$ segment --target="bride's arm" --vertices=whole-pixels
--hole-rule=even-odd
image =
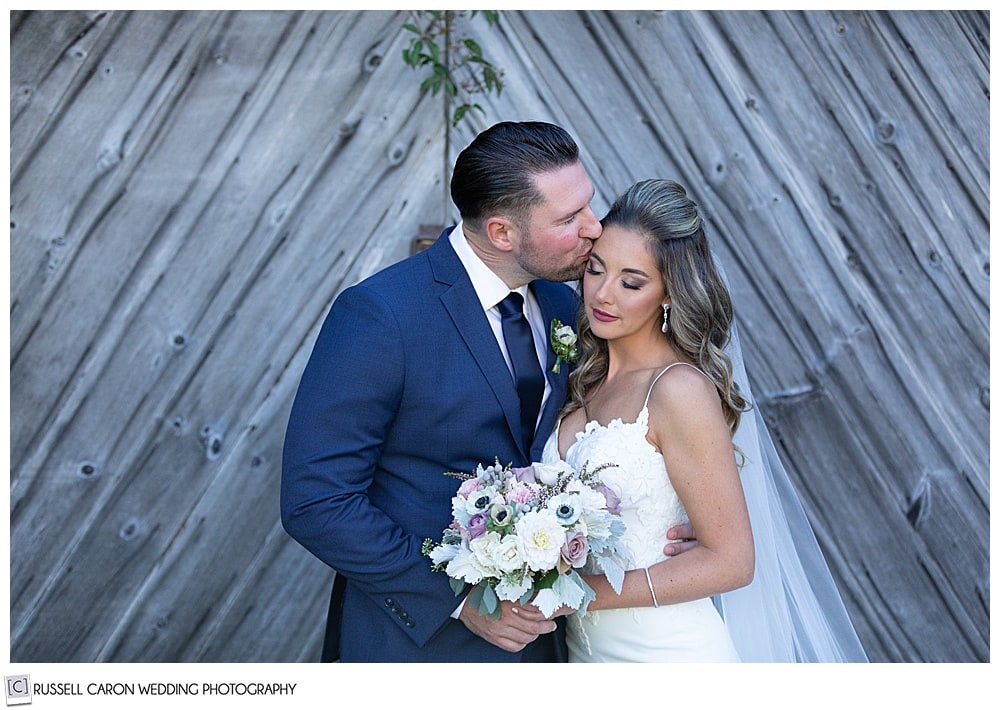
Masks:
[[[649,439],[663,454],[671,482],[678,494],[698,535],[698,545],[689,551],[650,567],[648,579],[644,569],[628,571],[620,595],[616,593],[602,575],[586,578],[598,596],[588,609],[654,606],[654,597],[658,604],[676,603],[710,596],[744,586],[753,580],[754,556],[751,528],[728,429],[713,385],[701,374],[689,368],[673,368],[654,388],[649,403]]]

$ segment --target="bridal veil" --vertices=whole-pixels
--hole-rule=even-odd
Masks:
[[[754,580],[746,587],[720,595],[715,599],[742,660],[746,662],[867,662],[867,657],[853,626],[804,510],[773,444],[750,388],[737,331],[734,323],[730,345],[725,350],[733,362],[734,378],[753,409],[743,415],[734,440],[747,459],[740,474],[746,497],[754,537],[756,566]]]

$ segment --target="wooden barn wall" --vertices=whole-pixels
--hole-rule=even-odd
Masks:
[[[277,507],[282,437],[297,382],[325,312],[340,289],[407,255],[421,224],[441,223],[443,124],[438,98],[418,94],[419,77],[400,62],[405,14],[387,11],[14,12],[10,16],[10,658],[14,662],[317,661],[332,573],[283,533]],[[479,130],[497,120],[543,119],[562,124],[578,139],[598,191],[594,209],[602,215],[615,194],[640,178],[672,177],[686,185],[709,219],[710,236],[730,278],[753,386],[872,661],[989,661],[989,12],[776,12],[525,11],[502,13],[499,29],[471,25],[488,56],[504,69],[507,87],[454,132],[451,157]]]

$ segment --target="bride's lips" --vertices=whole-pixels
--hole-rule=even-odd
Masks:
[[[592,309],[592,314],[595,319],[601,322],[608,323],[618,320],[618,318],[599,309]]]

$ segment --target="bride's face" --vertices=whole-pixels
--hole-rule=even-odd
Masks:
[[[647,238],[640,233],[612,225],[605,228],[600,239],[595,242],[583,279],[583,296],[590,326],[596,336],[609,340],[640,333],[647,334],[661,333],[663,306],[667,299],[660,271],[648,248]]]

